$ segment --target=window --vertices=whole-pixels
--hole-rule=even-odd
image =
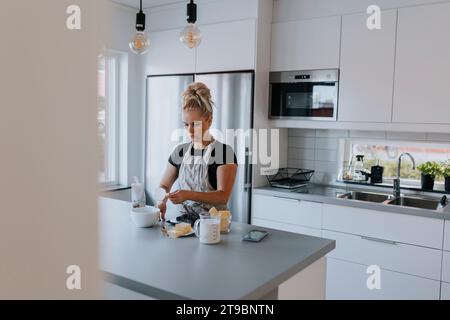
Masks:
[[[99,182],[106,185],[114,185],[119,184],[119,110],[120,76],[120,54],[110,52],[106,52],[99,57],[98,66],[98,116],[97,120],[98,126],[98,132],[100,140],[101,156],[102,161],[99,172]]]
[[[385,180],[393,180],[397,175],[398,158],[401,154],[408,152],[415,158],[416,166],[422,163],[429,161],[443,162],[450,159],[450,144],[442,144],[410,142],[381,141],[346,140],[345,147],[344,157],[343,161],[350,162],[352,158],[354,164],[356,155],[364,155],[364,168],[370,170],[371,166],[379,164],[385,168],[384,175]],[[420,186],[421,173],[417,170],[413,170],[411,162],[407,156],[402,163],[401,171],[402,185],[413,186],[413,187]],[[442,183],[444,178],[436,176],[436,181]]]

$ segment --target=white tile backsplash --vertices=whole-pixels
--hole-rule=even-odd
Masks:
[[[310,169],[314,170],[314,161],[304,160],[288,160],[288,167],[293,168]]]
[[[349,136],[349,132],[346,130],[324,130],[320,129],[322,130],[316,130],[316,137],[323,138],[346,138]]]
[[[296,148],[289,148],[288,151],[288,159],[291,160],[310,160],[314,161],[315,159],[315,154],[314,149]]]
[[[315,142],[316,138],[314,137],[289,137],[289,147],[307,148],[311,148],[314,149],[315,147]]]
[[[315,160],[320,161],[336,161],[337,159],[337,150],[315,149]]]
[[[337,162],[335,161],[315,161],[315,171],[320,172],[326,173],[335,174],[336,170],[336,166]]]
[[[296,137],[316,137],[316,130],[314,129],[289,129],[289,136]]]
[[[336,138],[316,138],[315,148],[318,149],[333,150],[337,150],[338,148],[338,139]]]
[[[428,141],[437,142],[445,142],[450,143],[450,133],[428,133],[427,135],[427,139]]]
[[[367,131],[355,130],[351,130],[349,133],[349,137],[352,138],[359,138],[378,139],[386,139],[386,132],[382,131]]]
[[[374,139],[388,141],[419,141],[440,143],[445,142],[450,143],[450,133],[423,133],[372,131],[348,130],[325,130],[303,129],[289,129],[288,154],[288,163],[289,167],[315,170],[315,174],[312,180],[316,184],[331,184],[335,183],[338,172],[338,158],[339,140],[347,138],[366,139]]]
[[[427,134],[425,133],[421,133],[413,132],[415,133],[409,132],[387,132],[386,135],[387,140],[409,141],[426,141],[427,139]]]

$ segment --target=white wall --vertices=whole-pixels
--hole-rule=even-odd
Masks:
[[[277,22],[316,18],[321,17],[341,15],[348,14],[365,12],[368,6],[375,4],[381,7],[381,9],[390,9],[408,6],[445,2],[449,2],[449,0],[368,0],[274,0],[273,22]]]
[[[338,157],[339,139],[348,138],[374,139],[378,140],[389,141],[421,142],[432,143],[450,143],[450,134],[444,133],[422,133],[400,132],[372,131],[340,130],[291,129],[289,129],[288,152],[288,166],[290,167],[315,170],[316,172],[313,178],[313,183],[324,184],[332,184],[336,182],[339,168]]]
[[[123,164],[127,172],[125,181],[121,180],[121,184],[130,185],[136,175],[142,182],[144,177],[144,137],[145,133],[144,118],[144,113],[145,79],[142,74],[141,61],[142,57],[136,55],[131,52],[128,46],[134,32],[135,32],[136,16],[137,11],[124,6],[109,2],[108,9],[112,23],[112,28],[108,33],[108,38],[105,45],[107,49],[117,50],[128,54],[128,82],[127,119],[124,126],[120,129],[125,129],[127,134],[126,143],[121,145],[121,155],[126,157],[122,160],[121,167]],[[123,114],[121,116],[123,121]]]

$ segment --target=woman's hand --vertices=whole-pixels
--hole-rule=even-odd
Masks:
[[[165,217],[167,208],[166,203],[165,201],[159,201],[157,204],[157,208],[160,210],[161,214],[161,218],[164,222],[165,221]]]
[[[171,203],[177,204],[181,204],[186,201],[189,200],[191,200],[191,192],[189,191],[183,190],[179,190],[175,192],[169,194],[168,199],[173,202]]]

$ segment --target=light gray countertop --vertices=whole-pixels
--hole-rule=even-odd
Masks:
[[[136,228],[129,217],[131,203],[112,199],[99,198],[100,214],[99,220],[100,232],[100,264],[107,281],[145,295],[159,299],[189,299],[216,300],[259,299],[276,289],[279,285],[324,256],[335,248],[335,241],[303,235],[271,230],[269,236],[260,243],[243,242],[241,239],[244,234],[256,227],[232,222],[232,233],[223,236],[220,244],[212,246],[201,244],[195,236],[177,239],[164,238],[159,227],[144,229]],[[258,226],[258,230],[269,230]]]
[[[383,203],[376,203],[352,200],[338,198],[338,196],[348,192],[361,190],[382,193],[390,193],[385,190],[364,189],[353,187],[340,187],[324,186],[311,184],[307,188],[294,191],[267,186],[269,187],[254,188],[252,193],[257,194],[293,199],[316,202],[334,205],[339,205],[365,209],[402,214],[413,215],[432,218],[450,220],[450,212],[441,212],[430,210],[382,204]]]

